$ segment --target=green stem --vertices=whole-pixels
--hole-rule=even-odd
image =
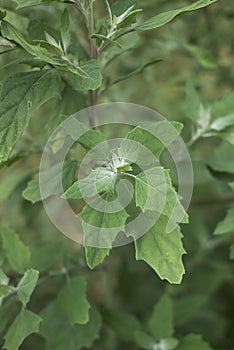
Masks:
[[[97,51],[96,40],[91,37],[94,32],[94,22],[93,5],[93,1],[89,0],[89,4],[88,25],[88,32],[90,43],[90,58],[92,59],[96,59],[97,57]],[[98,90],[90,90],[88,93],[88,106],[90,107],[95,106],[98,102],[98,97],[99,95]],[[94,109],[90,108],[88,113],[89,123],[91,128],[95,128],[95,116]]]

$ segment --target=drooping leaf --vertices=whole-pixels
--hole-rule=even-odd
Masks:
[[[234,232],[234,208],[230,208],[232,209],[229,209],[226,216],[225,217],[223,221],[219,222],[216,228],[215,229],[214,234],[220,235],[218,234],[224,234]]]
[[[30,257],[30,252],[28,247],[24,245],[24,244],[20,239],[18,235],[18,234],[13,230],[9,228],[5,227],[1,229],[1,235],[3,244],[3,248],[10,264],[13,270],[19,273],[24,273],[28,265]]]
[[[70,199],[74,199],[89,198],[94,196],[100,193],[110,191],[114,192],[114,188],[117,177],[116,173],[110,169],[99,167],[93,170],[92,170],[90,174],[86,177],[76,182],[64,193],[63,198]]]
[[[172,283],[180,283],[182,279],[184,272],[184,267],[182,261],[182,256],[185,252],[181,241],[182,235],[179,227],[175,228],[172,232],[166,233],[167,222],[167,218],[165,216],[161,215],[154,226],[146,233],[141,237],[135,241],[136,260],[144,260],[147,264],[151,266],[161,279],[165,279]]]
[[[125,341],[134,341],[134,336],[136,331],[141,331],[142,327],[142,326],[138,320],[135,316],[129,313],[116,310],[114,310],[104,309],[102,313],[104,321],[108,327],[112,329],[117,335],[120,338]]]
[[[176,349],[179,350],[212,350],[212,349],[207,342],[203,340],[201,335],[190,334],[182,339],[180,342],[180,343]]]
[[[91,268],[89,269],[93,269],[104,261],[104,260],[110,253],[110,249],[106,248],[97,248],[93,247],[85,246],[85,254],[87,265]]]
[[[172,336],[174,332],[174,325],[173,306],[172,301],[168,295],[164,294],[159,301],[155,306],[152,313],[147,325],[150,333],[156,340],[160,340],[166,338],[168,338]]]
[[[56,300],[56,306],[59,311],[67,318],[72,325],[77,324],[86,324],[89,320],[89,313],[90,305],[86,298],[86,281],[84,277],[73,277],[67,281],[60,291]]]
[[[31,334],[33,333],[37,333],[39,330],[39,326],[42,320],[39,316],[34,313],[28,310],[22,309],[8,330],[4,338],[5,342],[3,348],[7,350],[17,350],[24,340],[26,338]]]
[[[205,7],[217,1],[218,0],[200,0],[195,2],[190,5],[188,5],[179,9],[171,10],[157,15],[153,17],[141,24],[136,27],[136,29],[144,31],[154,29],[162,26],[168,23],[174,19],[177,16],[184,13],[200,9],[201,8]]]
[[[207,164],[214,170],[219,172],[223,172],[233,174],[234,172],[234,160],[233,156],[234,148],[233,146],[226,142],[222,142],[220,145],[215,148],[211,158],[207,161]]]
[[[112,202],[112,200],[116,199],[116,195],[110,192],[105,195],[105,198],[98,198],[91,202],[90,204],[86,205],[82,211],[78,216],[82,220],[82,224],[84,231],[84,246],[87,246],[101,248],[112,248],[112,243],[120,232],[124,230],[125,225],[128,215],[125,209],[119,208],[118,203],[116,207],[115,201]]]
[[[22,278],[19,282],[17,286],[17,294],[19,299],[22,303],[25,308],[30,299],[30,297],[32,293],[36,286],[38,280],[39,274],[39,272],[38,271],[33,269],[28,269],[24,274]]]
[[[53,97],[60,98],[60,76],[58,72],[52,69],[53,70],[32,71],[34,72],[20,73],[14,75],[2,82],[3,87],[1,92],[0,105],[0,116],[1,120],[0,133],[0,162],[3,162],[7,160],[14,146],[18,141],[29,122],[30,118],[41,105]]]

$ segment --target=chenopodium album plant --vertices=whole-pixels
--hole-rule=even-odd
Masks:
[[[97,1],[89,0],[44,1],[36,0],[11,0],[10,7],[0,11],[1,27],[1,53],[20,51],[20,56],[5,64],[6,69],[15,65],[23,68],[2,81],[0,113],[0,167],[8,167],[18,160],[33,154],[41,154],[47,137],[70,115],[85,107],[97,104],[100,98],[111,85],[127,78],[158,62],[161,58],[145,63],[137,69],[112,81],[105,73],[106,67],[119,58],[128,48],[124,47],[121,40],[129,33],[148,31],[165,25],[178,15],[205,7],[216,0],[200,0],[184,7],[159,14],[141,23],[136,17],[143,11],[137,8],[135,1],[116,1],[111,4],[106,0],[100,5],[106,12],[107,18],[98,18],[93,8]],[[57,163],[45,170],[43,176],[47,183],[47,190],[42,197],[40,190],[40,181],[35,168],[30,168],[25,174],[9,180],[10,192],[23,180],[32,178],[23,192],[23,198],[35,203],[54,195],[62,196],[63,200],[78,200],[78,217],[82,222],[84,234],[83,242],[88,266],[92,269],[101,263],[110,253],[112,246],[120,233],[134,240],[136,260],[143,260],[152,267],[161,279],[165,279],[171,283],[180,283],[184,272],[182,256],[185,252],[181,241],[182,235],[178,223],[188,223],[188,217],[173,186],[169,171],[162,165],[161,156],[166,147],[177,138],[182,129],[182,124],[174,121],[172,130],[165,121],[153,122],[149,130],[137,125],[124,133],[120,130],[122,140],[118,147],[112,149],[107,142],[110,130],[96,127],[95,108],[86,116],[90,127],[74,118],[74,127],[85,131],[75,142],[64,163],[62,177],[64,193],[57,193]],[[30,266],[31,252],[22,242],[14,230],[6,226],[1,229],[2,247],[11,269],[17,274],[23,275],[16,285],[12,285],[8,275],[0,269],[0,298],[5,318],[0,324],[0,329],[4,334],[4,349],[11,350],[17,349],[28,335],[37,332],[46,340],[46,349],[78,349],[92,346],[100,331],[101,319],[99,311],[86,300],[86,282],[84,276],[75,276],[68,278],[55,300],[38,315],[26,309],[33,291],[40,282],[38,271]],[[163,296],[153,311],[145,330],[134,316],[118,314],[119,322],[125,322],[129,333],[122,338],[135,342],[142,349],[190,349],[191,345],[203,350],[210,348],[198,335],[189,335],[181,340],[174,338],[173,308],[169,296]],[[28,128],[31,119],[48,100],[56,101],[53,115],[47,121],[47,135],[43,135],[43,145],[32,145],[27,149]],[[22,16],[20,12],[37,5],[48,7],[58,6],[61,16],[59,30],[51,28],[41,20],[39,25]],[[122,192],[128,192],[126,180],[130,183],[132,197],[127,206],[115,212],[104,211],[103,201],[111,206]],[[75,180],[77,165],[81,163],[85,153],[90,154],[95,165],[83,178]],[[9,324],[7,299],[16,296],[23,305],[13,323]],[[143,235],[136,238],[134,230],[128,229],[129,224],[141,214]],[[56,134],[52,144],[52,153],[56,156],[64,146],[64,135]],[[199,138],[212,132],[198,123],[191,141],[191,145]],[[221,127],[218,119],[211,124],[211,130],[220,130],[228,125],[230,117]],[[75,9],[78,23],[71,23],[69,12]],[[167,135],[164,143],[154,136],[154,131]],[[154,163],[149,160],[139,144],[144,146],[154,158]],[[113,319],[106,310],[102,316],[111,323]],[[100,160],[97,154],[93,148],[102,153]],[[161,310],[166,318],[161,321]],[[139,166],[144,163],[144,170]],[[78,38],[75,33],[75,27],[78,33]],[[67,271],[59,272],[66,275]],[[168,231],[168,224],[172,229]]]

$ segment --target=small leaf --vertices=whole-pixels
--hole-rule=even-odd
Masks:
[[[142,328],[141,324],[135,316],[129,313],[120,311],[118,310],[112,310],[104,309],[102,313],[105,322],[107,326],[113,330],[117,335],[119,338],[125,341],[134,341],[134,335],[136,331],[140,331]]]
[[[92,170],[90,174],[86,177],[76,182],[69,188],[67,190],[62,197],[68,199],[75,199],[88,198],[93,197],[99,193],[110,191],[114,191],[115,184],[117,177],[116,173],[110,169],[99,167],[93,170]]]
[[[137,26],[136,25],[136,29],[144,31],[154,29],[162,26],[168,23],[173,20],[176,16],[180,15],[180,14],[196,10],[207,6],[217,1],[218,0],[200,0],[195,2],[190,5],[188,5],[179,9],[171,10],[157,15],[153,17],[141,24]]]
[[[182,235],[180,232],[180,228],[178,227],[171,232],[166,234],[166,228],[168,220],[165,216],[161,215],[154,226],[146,233],[142,237],[135,241],[136,260],[143,260],[152,267],[161,279],[165,279],[172,283],[180,283],[182,279],[184,272],[184,267],[182,261],[182,256],[185,252],[185,251],[181,242]]]
[[[53,97],[60,97],[60,76],[58,72],[52,69],[51,70],[33,71],[31,72],[17,73],[1,83],[3,84],[1,95],[0,102],[1,127],[0,125],[0,163],[7,160],[14,146],[20,138],[23,132],[28,125],[30,118],[41,105]]]
[[[22,309],[22,310],[17,316],[13,323],[8,330],[4,338],[5,339],[5,343],[4,344],[3,349],[10,350],[18,350],[19,346],[23,343],[24,339],[28,337],[29,335],[33,333],[37,333],[39,330],[39,324],[41,323],[42,319],[37,315],[28,310],[26,310]]]
[[[229,209],[226,216],[225,217],[223,221],[219,222],[214,232],[214,234],[218,235],[219,234],[224,234],[234,232],[234,208],[230,208],[232,209]]]
[[[84,277],[74,277],[67,280],[66,284],[62,288],[59,293],[56,302],[56,306],[59,311],[67,318],[72,325],[77,324],[86,324],[89,320],[89,313],[90,305],[86,298],[86,281]]]
[[[85,254],[87,265],[91,268],[89,269],[94,269],[97,265],[101,264],[108,255],[109,257],[110,251],[110,249],[104,248],[97,248],[93,247],[85,246]]]
[[[30,299],[30,297],[32,293],[36,286],[38,280],[39,274],[40,273],[36,270],[32,269],[25,271],[24,275],[20,281],[17,286],[17,295],[25,308]]]
[[[197,124],[199,117],[200,106],[201,104],[200,98],[196,90],[191,82],[188,82],[186,86],[186,98],[184,106],[187,117],[193,122],[193,124],[197,125]]]
[[[172,336],[174,332],[173,310],[173,306],[172,301],[169,296],[165,294],[161,298],[158,303],[154,306],[153,312],[148,322],[148,329],[151,334],[156,340],[160,340],[166,338],[168,338]]]
[[[181,340],[180,343],[176,349],[177,350],[212,350],[208,343],[203,340],[201,335],[189,334],[191,335],[188,335]]]
[[[30,254],[29,248],[24,245],[15,231],[9,228],[6,227],[1,230],[1,232],[3,247],[9,262],[13,270],[19,273],[23,273],[26,269],[27,268],[31,253]]]
[[[6,11],[1,11],[0,9],[0,20],[1,20],[6,17]]]
[[[3,285],[7,285],[9,281],[9,279],[1,268],[0,269],[0,284]]]

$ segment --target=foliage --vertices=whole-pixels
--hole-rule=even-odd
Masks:
[[[231,25],[233,21],[232,0],[164,1],[147,2],[142,0],[2,0],[0,4],[0,60],[1,64],[0,131],[0,345],[2,349],[74,350],[86,348],[96,349],[201,350],[232,350],[234,345],[233,328],[233,310],[234,208],[234,118],[233,71],[231,67],[233,56]],[[48,138],[58,126],[76,112],[101,102],[112,102],[123,100],[148,106],[168,116],[169,123],[154,120],[147,129],[142,126],[110,125],[97,128],[92,107],[86,121],[80,122],[74,116],[67,131],[73,144],[63,164],[61,177],[58,171],[62,165],[56,162],[42,172],[46,186],[42,196],[38,171],[41,157]],[[172,146],[180,134],[190,151],[194,172],[194,191],[189,212],[185,211],[178,193],[178,183],[166,148]],[[67,199],[81,221],[84,234],[83,247],[62,236],[47,218],[42,201],[58,198],[65,203]],[[56,160],[67,141],[62,127],[53,137],[51,150]],[[110,208],[128,198],[129,193],[133,196],[126,206],[114,212],[103,210],[103,202]],[[96,164],[92,169],[86,164],[86,171],[80,179],[75,172],[87,160]],[[117,249],[112,249],[118,238],[123,236],[132,243]],[[112,138],[122,138],[118,147],[114,147],[107,141]],[[139,214],[142,221],[135,226],[131,224]],[[164,134],[164,143],[154,136]],[[63,194],[58,187],[60,178],[63,184]],[[77,130],[83,135],[77,138]],[[135,234],[139,229],[143,235]]]

